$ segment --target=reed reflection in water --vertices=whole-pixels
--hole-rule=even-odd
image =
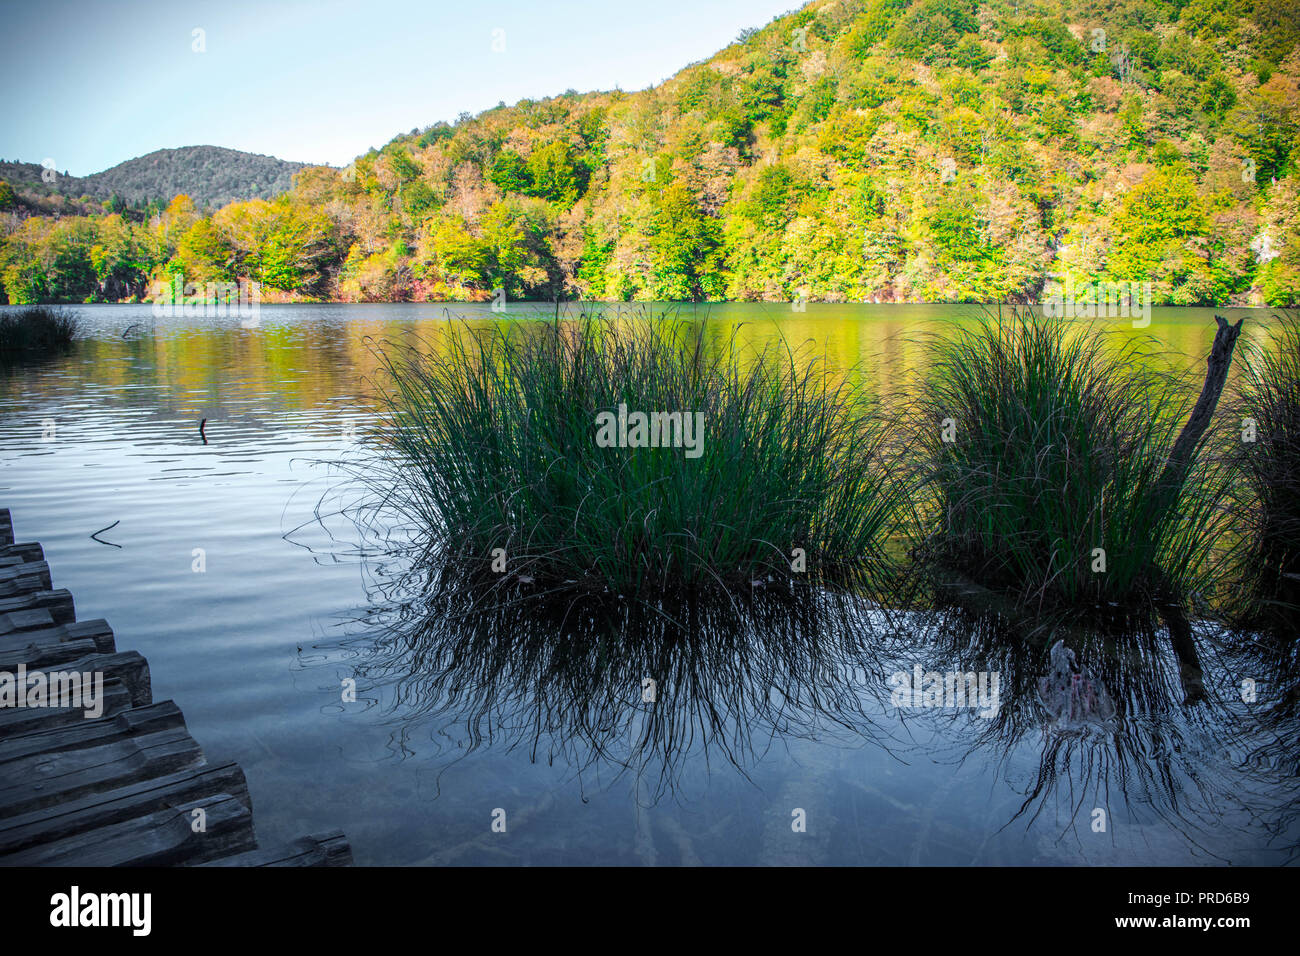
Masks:
[[[526,750],[531,759],[567,763],[576,773],[608,782],[631,770],[651,801],[673,790],[682,763],[692,754],[727,762],[743,774],[780,740],[837,737],[886,748],[899,743],[879,721],[887,700],[882,677],[884,666],[868,641],[883,613],[849,596],[811,589],[797,594],[756,591],[729,599],[617,604],[588,597],[558,605],[517,586],[513,598],[440,582],[434,597],[388,602],[363,619],[361,632],[340,644],[349,652],[361,695],[386,698],[402,739],[421,726],[462,728],[470,750],[488,746]],[[404,577],[399,591],[409,594],[425,590]]]
[[[949,610],[920,614],[905,638],[931,669],[999,673],[1003,701],[995,716],[950,746],[953,761],[983,760],[1022,794],[1023,803],[1004,826],[1045,822],[1058,836],[1082,846],[1083,839],[1114,832],[1117,819],[1139,826],[1156,826],[1186,842],[1190,850],[1218,862],[1232,862],[1218,843],[1226,819],[1240,820],[1289,860],[1298,853],[1295,809],[1300,793],[1300,734],[1296,734],[1294,655],[1275,647],[1274,651],[1209,625],[1197,625],[1195,637],[1205,668],[1205,688],[1198,700],[1188,701],[1179,662],[1167,635],[1149,621],[1134,620],[1124,631],[1109,632],[1045,621],[1031,633],[994,614]],[[1044,683],[1052,668],[1051,648],[1058,641],[1076,654],[1078,679],[1095,684],[1109,706],[1092,714],[1058,707]],[[1010,758],[1028,747],[1038,751],[1037,767],[1027,775]],[[1243,678],[1259,688],[1259,697],[1243,700]],[[1220,761],[1235,768],[1230,775],[1206,771]]]

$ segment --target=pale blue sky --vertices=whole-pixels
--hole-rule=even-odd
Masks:
[[[8,0],[0,4],[0,75],[6,111],[0,131],[0,158],[36,162],[53,159],[58,170],[84,176],[156,149],[209,143],[283,158],[340,165],[400,132],[524,98],[539,98],[572,89],[642,89],[731,43],[743,27],[762,26],[800,0],[433,0],[334,0],[330,2],[187,2],[183,0]],[[206,53],[193,52],[195,28],[204,29]],[[493,52],[493,30],[504,30],[505,52]]]

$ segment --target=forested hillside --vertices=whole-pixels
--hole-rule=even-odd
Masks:
[[[0,162],[0,176],[23,197],[61,197],[72,202],[88,196],[97,205],[114,199],[131,206],[162,200],[163,205],[179,194],[188,194],[198,205],[217,207],[236,200],[274,197],[291,189],[293,174],[304,168],[305,164],[213,146],[197,146],[158,150],[86,177],[76,177],[32,163]],[[48,206],[62,210],[56,201]]]
[[[206,216],[193,195],[178,197],[148,223],[115,216],[8,219],[0,272],[9,301],[112,299],[144,293],[150,280],[181,273],[188,282],[255,278],[268,298],[371,301],[485,298],[501,287],[509,298],[698,299],[869,301],[1025,301],[1038,297],[1048,273],[1069,274],[1079,283],[1104,279],[1151,281],[1159,302],[1300,304],[1300,154],[1300,20],[1292,0],[1041,0],[815,0],[644,92],[573,93],[506,106],[397,137],[343,170],[307,167],[284,196],[232,203]]]

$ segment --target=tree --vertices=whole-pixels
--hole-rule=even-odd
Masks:
[[[533,187],[532,175],[527,163],[516,151],[504,149],[497,154],[489,173],[489,179],[504,192],[528,193]]]
[[[689,190],[681,182],[673,181],[661,190],[655,202],[649,235],[651,254],[651,294],[654,299],[675,300],[695,300],[721,297],[725,283],[722,273],[720,230],[717,221],[706,216],[699,210]]]
[[[555,203],[565,209],[573,205],[581,193],[582,185],[569,148],[565,143],[556,141],[547,144],[533,151],[528,161],[528,169],[532,182],[531,188],[525,191],[529,194]]]

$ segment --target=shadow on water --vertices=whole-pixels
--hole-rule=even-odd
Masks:
[[[1003,827],[1042,825],[1059,841],[1115,831],[1116,826],[1161,826],[1213,860],[1232,862],[1222,855],[1222,827],[1262,829],[1265,842],[1293,861],[1297,852],[1300,740],[1296,723],[1296,656],[1235,640],[1218,629],[1199,627],[1196,635],[1206,667],[1205,694],[1188,703],[1177,658],[1163,630],[1135,621],[1120,634],[1064,625],[1043,627],[1034,641],[995,614],[948,610],[918,614],[906,638],[930,672],[997,673],[1001,705],[990,719],[968,722],[950,746],[956,762],[983,758],[1022,796],[1019,808]],[[1267,685],[1272,699],[1250,694]],[[1025,752],[1037,755],[1027,763],[1012,758]]]

